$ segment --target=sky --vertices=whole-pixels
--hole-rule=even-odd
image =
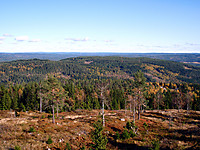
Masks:
[[[0,52],[16,53],[17,52],[105,52],[128,53],[200,53],[200,0],[0,0]]]

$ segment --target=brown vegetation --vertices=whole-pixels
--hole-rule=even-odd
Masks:
[[[18,117],[11,116],[10,111],[0,111],[0,144],[1,149],[8,149],[13,148],[17,145],[21,147],[21,149],[31,150],[36,149],[45,149],[49,148],[54,149],[65,149],[68,142],[71,145],[72,149],[78,149],[84,145],[89,148],[92,142],[90,137],[90,133],[93,129],[93,123],[101,118],[100,115],[100,110],[94,110],[90,111],[86,110],[77,110],[73,112],[65,112],[59,113],[59,117],[56,120],[56,124],[52,124],[51,116],[47,113],[31,112],[20,112]],[[127,121],[132,121],[132,114],[129,110],[125,111],[114,111],[105,110],[105,127],[104,134],[106,134],[108,138],[108,149],[130,149],[134,148],[143,149],[152,147],[152,141],[159,141],[161,149],[200,149],[200,112],[196,111],[191,111],[187,114],[186,110],[169,110],[163,111],[159,110],[148,110],[141,114],[141,119],[136,121],[136,126],[138,126],[138,131],[136,136],[125,140],[119,139],[115,140],[115,135],[117,131],[121,134],[123,131]],[[47,144],[46,142],[50,136],[53,141],[53,144]],[[145,122],[148,126],[147,128],[143,127]]]

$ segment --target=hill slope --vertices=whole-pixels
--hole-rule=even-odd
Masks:
[[[149,81],[168,82],[177,82],[200,83],[200,67],[193,66],[186,64],[170,61],[156,59],[146,58],[133,58],[108,56],[106,57],[82,57],[68,58],[63,60],[57,61],[43,60],[35,59],[25,60],[21,60],[9,62],[5,62],[0,64],[0,79],[1,83],[9,83],[7,82],[15,83],[19,83],[33,81],[38,81],[46,77],[46,74],[55,74],[61,78],[69,78],[82,79],[86,78],[88,79],[95,78],[93,79],[104,78],[123,78],[121,79],[129,78],[133,78],[133,74],[137,71],[140,70],[145,73],[145,75]]]
[[[0,111],[0,129],[1,133],[0,140],[2,149],[12,149],[17,145],[21,147],[21,149],[38,149],[38,150],[50,148],[53,150],[60,149],[66,149],[66,143],[69,143],[72,149],[78,149],[84,145],[87,149],[91,148],[91,144],[92,142],[90,134],[93,129],[94,131],[93,123],[99,119],[98,113],[99,115],[100,110],[94,110],[90,111],[86,110],[79,110],[72,112],[65,112],[59,113],[59,117],[56,119],[57,123],[56,126],[52,124],[48,113],[26,112],[19,112],[20,117],[14,118],[10,117],[10,111]],[[132,121],[132,113],[121,111],[116,111],[105,110],[106,120],[106,126],[104,132],[108,139],[107,149],[128,149],[136,149],[140,150],[149,149],[155,149],[155,141],[158,141],[158,144],[161,150],[172,149],[200,149],[200,136],[199,132],[200,120],[200,111],[193,111],[189,114],[184,111],[178,112],[178,110],[157,111],[149,110],[143,113],[140,120],[136,120],[136,124],[138,128],[137,134],[136,134],[128,139],[123,139],[122,134],[124,132],[127,121]],[[53,140],[53,144],[46,144],[49,137]],[[117,133],[121,135],[118,140],[116,137]],[[148,124],[148,128],[144,128],[144,123]],[[172,112],[171,121],[169,119]],[[125,121],[121,121],[123,117]],[[35,129],[32,131],[29,129]]]

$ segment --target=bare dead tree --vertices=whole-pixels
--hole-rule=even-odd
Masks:
[[[128,95],[128,101],[130,104],[130,111],[134,111],[133,112],[133,121],[135,124],[135,120],[136,116],[135,118],[136,110],[136,97],[131,96],[133,95]],[[132,110],[131,109],[132,107]]]
[[[187,113],[188,115],[188,111],[190,110],[190,103],[192,99],[192,93],[188,92],[185,94],[186,102],[187,107],[186,105]]]
[[[108,104],[108,102],[105,97],[106,97],[105,94],[106,96],[106,91],[109,84],[110,83],[102,83],[104,82],[97,84],[97,86],[100,92],[100,95],[97,95],[100,97],[102,105],[102,123],[104,128],[105,126],[105,114],[104,110],[105,108],[104,109],[105,105],[109,108],[110,108]]]
[[[41,81],[39,84],[39,89],[40,87],[39,92],[40,104],[40,112],[42,112],[42,90]]]
[[[183,99],[184,99],[183,94],[181,91],[180,93],[177,89],[177,96],[175,100],[175,103],[178,109],[178,111],[179,113],[181,108],[182,110],[182,106],[183,107],[185,103]]]

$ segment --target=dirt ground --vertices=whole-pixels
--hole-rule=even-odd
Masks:
[[[71,148],[75,150],[85,146],[87,149],[91,148],[92,141],[89,133],[93,130],[93,123],[101,118],[101,110],[77,110],[72,112],[60,112],[56,118],[56,124],[52,124],[52,117],[49,113],[29,112],[18,112],[17,117],[14,117],[14,113],[9,111],[0,111],[0,149],[15,149],[17,145],[23,150],[58,149],[66,149],[66,143],[68,143]],[[200,112],[196,111],[189,111],[188,113],[184,110],[166,110],[147,110],[141,114],[141,119],[136,121],[136,125],[138,129],[135,137],[124,140],[115,138],[116,132],[122,134],[127,121],[132,121],[132,112],[121,110],[120,111],[114,110],[106,110],[105,113],[106,126],[104,132],[108,139],[107,149],[147,149],[154,148],[155,141],[159,143],[161,149],[200,149]],[[48,138],[52,138],[52,144],[47,144]],[[144,122],[148,125],[145,129]]]

